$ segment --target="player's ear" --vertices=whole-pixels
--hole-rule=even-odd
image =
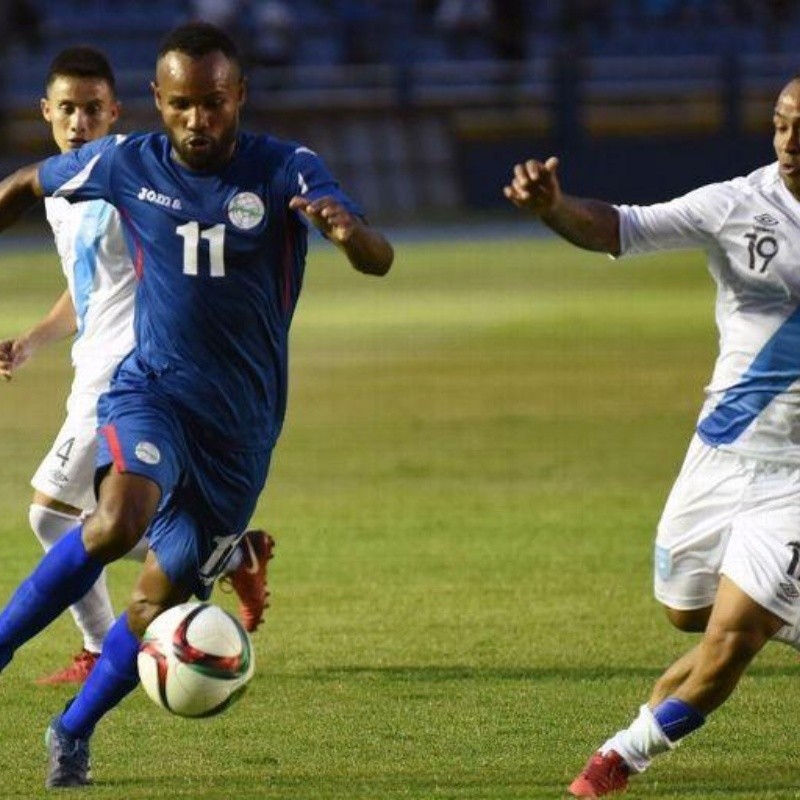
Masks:
[[[155,81],[151,81],[150,86],[153,95],[156,108],[160,111],[161,109],[161,98],[160,91],[158,85]]]
[[[243,76],[240,81],[239,88],[239,96],[238,103],[240,107],[243,106],[246,101],[247,95],[247,79]]]
[[[118,120],[121,113],[122,105],[119,101],[115,101],[111,103],[110,109],[111,123],[113,124]]]
[[[40,109],[43,117],[46,122],[51,122],[51,115],[50,106],[49,102],[47,98],[40,98]]]

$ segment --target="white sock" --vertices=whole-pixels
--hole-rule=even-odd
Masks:
[[[60,512],[38,504],[32,504],[29,508],[29,523],[35,535],[42,545],[46,552],[64,535],[82,522],[80,517]]]
[[[640,707],[639,714],[630,727],[619,732],[601,746],[600,752],[604,754],[611,750],[616,751],[634,772],[643,772],[650,764],[654,756],[672,749],[678,744],[670,741],[663,732],[654,717],[650,708],[646,704]]]
[[[115,621],[115,617],[106,586],[105,569],[96,582],[81,599],[70,607],[70,611],[83,636],[84,648],[98,654],[102,649],[102,642],[107,632]],[[29,509],[29,522],[33,532],[47,552],[61,537],[80,523],[80,518],[33,503]]]

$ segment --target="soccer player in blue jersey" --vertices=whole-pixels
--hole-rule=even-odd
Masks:
[[[280,432],[286,405],[289,327],[303,280],[308,224],[317,228],[339,248],[353,267],[366,274],[385,275],[395,256],[385,237],[366,223],[359,207],[342,192],[315,153],[297,144],[239,131],[239,114],[245,99],[245,84],[236,47],[226,34],[209,24],[196,22],[174,29],[159,50],[153,93],[167,132],[103,138],[77,150],[19,170],[0,183],[0,229],[8,226],[43,194],[73,201],[103,198],[119,209],[137,274],[135,349],[122,363],[98,407],[97,509],[84,523],[62,537],[16,591],[0,615],[0,668],[6,667],[18,647],[42,629],[93,584],[104,565],[124,555],[147,533],[149,551],[127,609],[107,634],[99,661],[80,692],[48,727],[48,787],[78,787],[90,784],[89,740],[98,721],[138,684],[136,660],[140,638],[149,622],[166,609],[195,595],[205,599],[245,528],[267,476],[271,453]]]
[[[29,523],[39,542],[48,549],[95,507],[94,480],[98,397],[105,391],[118,364],[134,347],[134,322],[135,270],[126,246],[119,212],[102,199],[73,204],[62,198],[47,198],[44,205],[68,287],[44,318],[24,333],[0,343],[0,377],[9,380],[43,345],[74,336],[71,353],[74,375],[63,425],[31,481],[35,491],[29,510]],[[76,150],[88,142],[109,134],[120,113],[113,70],[105,55],[92,47],[74,46],[57,53],[48,70],[41,110],[61,153]],[[240,600],[239,616],[248,632],[258,628],[267,602],[266,569],[275,541],[265,531],[251,530],[241,539],[220,580],[234,589]],[[115,620],[103,573],[92,588],[69,608],[83,636],[83,647],[66,667],[37,681],[42,684],[83,683],[98,660],[103,638]],[[143,539],[127,556],[142,561],[148,547]]]

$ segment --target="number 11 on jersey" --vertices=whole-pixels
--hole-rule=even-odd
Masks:
[[[183,255],[183,273],[192,276],[198,275],[198,264],[201,239],[206,240],[208,244],[210,271],[210,277],[225,277],[224,249],[225,225],[220,223],[201,231],[199,222],[191,221],[176,228],[176,233],[184,240]]]

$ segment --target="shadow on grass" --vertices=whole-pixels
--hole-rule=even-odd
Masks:
[[[371,677],[407,682],[426,682],[500,680],[516,681],[521,680],[552,680],[578,682],[633,678],[658,678],[663,672],[664,666],[627,665],[580,667],[559,666],[547,667],[479,667],[464,665],[416,665],[396,666],[341,665],[307,670],[288,677],[323,679],[327,678],[338,680],[346,676]],[[800,678],[800,661],[796,664],[754,666],[746,673],[751,677],[775,678],[780,677]]]
[[[570,681],[605,680],[615,677],[657,677],[662,670],[656,668],[632,666],[585,668],[557,667],[512,667],[502,668],[459,665],[441,666],[436,665],[404,666],[357,666],[343,665],[309,670],[299,673],[296,677],[320,679],[328,678],[338,680],[346,676],[365,677],[377,677],[396,681],[413,682],[504,680],[514,681],[523,680],[566,680]]]

